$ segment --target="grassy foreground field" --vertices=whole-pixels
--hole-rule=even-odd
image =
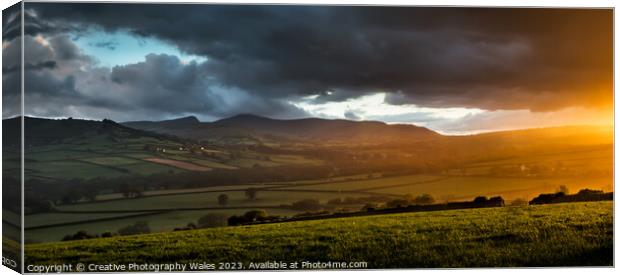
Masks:
[[[65,242],[26,245],[26,264],[96,263],[100,264],[117,263],[180,263],[203,262],[216,264],[222,262],[245,262],[287,261],[366,261],[369,268],[426,267],[492,267],[515,266],[613,266],[613,202],[588,202],[535,206],[509,207],[398,214],[222,228]]]

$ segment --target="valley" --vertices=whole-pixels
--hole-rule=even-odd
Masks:
[[[202,123],[193,118],[156,122],[132,122],[120,124],[109,120],[93,121],[73,119],[55,120],[26,118],[26,234],[28,243],[54,242],[80,230],[93,234],[113,233],[138,221],[147,223],[152,232],[168,232],[195,222],[207,214],[226,216],[241,215],[251,210],[265,210],[269,215],[287,217],[318,211],[341,212],[357,211],[369,203],[379,205],[408,196],[429,195],[437,202],[467,201],[479,196],[502,196],[509,205],[513,201],[526,201],[541,193],[556,192],[561,186],[575,192],[585,188],[613,192],[613,145],[612,132],[602,127],[568,127],[537,129],[464,136],[444,136],[416,126],[322,120],[282,121],[245,115],[211,123]],[[11,137],[5,136],[9,146],[5,146],[5,169],[19,169],[18,159],[11,157]],[[296,202],[315,200],[314,206],[304,208],[292,207]],[[347,136],[331,133],[345,123]],[[3,127],[10,129],[12,121],[4,120]],[[298,132],[313,138],[299,138]],[[68,131],[52,131],[58,127]],[[218,198],[226,196],[225,204]]]

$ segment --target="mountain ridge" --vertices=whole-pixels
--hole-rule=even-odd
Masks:
[[[295,119],[276,119],[250,114],[241,114],[210,122],[196,122],[190,117],[161,121],[129,121],[121,124],[129,127],[161,133],[176,135],[187,138],[202,139],[224,138],[228,136],[256,136],[264,138],[277,138],[301,140],[358,141],[379,142],[383,140],[404,139],[425,139],[441,137],[440,134],[424,127],[405,124],[396,124],[392,125],[377,121],[355,121],[340,119],[307,118]],[[195,122],[186,123],[191,120]]]

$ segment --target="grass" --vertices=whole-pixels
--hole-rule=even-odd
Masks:
[[[59,179],[86,178],[90,178],[98,176],[105,176],[110,177],[127,175],[126,174],[105,166],[70,160],[62,161],[39,162],[33,163],[27,166],[27,168],[37,171],[36,173],[25,173],[26,178],[36,175],[45,175],[43,176]]]
[[[99,218],[118,217],[119,219],[111,221],[93,222],[28,230],[27,235],[30,241],[42,242],[57,241],[67,234],[76,232],[80,230],[85,230],[91,233],[115,232],[122,227],[132,224],[137,219],[133,218],[122,219],[122,216],[140,213],[141,210],[169,208],[184,208],[219,207],[217,196],[224,193],[229,196],[228,207],[251,207],[247,209],[237,209],[215,210],[229,215],[242,214],[254,208],[259,209],[263,206],[271,206],[291,203],[299,200],[311,198],[320,199],[321,204],[330,199],[347,196],[346,192],[341,194],[336,193],[259,191],[257,200],[248,200],[243,191],[224,191],[228,189],[241,189],[249,187],[256,187],[256,185],[240,185],[238,186],[225,186],[205,188],[190,189],[186,191],[216,191],[207,193],[174,194],[174,192],[187,190],[160,190],[146,193],[150,195],[162,195],[135,199],[126,199],[101,202],[64,205],[57,206],[60,210],[71,211],[112,211],[121,210],[136,211],[129,213],[121,213],[83,214],[73,213],[62,214],[58,213],[43,213],[25,216],[27,226],[41,226],[49,224],[58,224],[66,222],[86,221]],[[197,220],[197,215],[214,212],[214,210],[207,211],[175,211],[159,215],[151,215],[138,218],[142,221],[147,221],[155,232],[169,231],[176,227],[180,227]],[[275,209],[267,209],[269,214],[291,216],[302,211]],[[105,198],[115,198],[111,195]]]
[[[374,190],[377,192],[396,194],[402,194],[409,193],[413,194],[428,193],[441,200],[443,198],[449,200],[468,200],[477,196],[482,195],[490,196],[501,195],[504,199],[509,200],[520,198],[530,199],[542,193],[556,192],[559,186],[564,185],[568,187],[571,192],[576,192],[583,188],[604,189],[608,186],[613,186],[613,178],[609,177],[589,178],[553,178],[547,179],[525,178],[472,177],[463,177],[455,176],[441,181],[382,189]]]
[[[122,167],[126,165],[134,164],[140,162],[139,160],[120,157],[99,157],[95,158],[91,158],[83,159],[81,160],[101,165],[117,166],[121,166]]]
[[[353,178],[347,181],[346,179],[335,180],[336,182],[325,181],[324,184],[319,184],[313,185],[310,181],[310,185],[304,186],[304,183],[300,183],[298,187],[291,185],[292,189],[320,190],[349,191],[360,190],[370,188],[375,188],[386,187],[394,185],[410,183],[414,185],[418,183],[445,178],[438,175],[425,175],[423,174],[417,175],[412,175],[392,177],[384,177],[367,179],[370,177],[362,178]]]
[[[474,176],[449,176],[420,174],[403,176],[367,179],[357,179],[339,182],[327,182],[323,184],[300,186],[291,185],[288,189],[351,191],[362,190],[388,194],[399,195],[410,193],[414,195],[427,193],[439,200],[468,200],[480,195],[492,196],[500,195],[507,200],[522,198],[530,199],[541,193],[555,192],[559,186],[564,185],[574,192],[584,188],[604,189],[609,192],[608,187],[613,185],[613,177],[596,177],[548,178],[544,179],[536,178],[529,178]],[[350,196],[346,194],[342,196]]]
[[[311,198],[319,199],[323,203],[330,199],[346,195],[346,193],[340,194],[334,193],[300,192],[258,191],[256,200],[248,200],[245,196],[244,191],[222,191],[219,192],[183,194],[147,197],[132,199],[108,201],[95,203],[88,203],[61,205],[57,209],[68,211],[95,211],[99,210],[106,211],[120,211],[124,210],[139,211],[152,209],[175,208],[218,207],[218,197],[221,193],[229,195],[228,206],[252,206],[288,204],[299,200]],[[236,188],[232,185],[231,188]]]
[[[193,154],[186,150],[177,150],[184,145],[176,142],[147,137],[139,138],[118,138],[114,141],[106,137],[96,136],[78,140],[66,139],[59,143],[50,144],[29,148],[25,154],[27,159],[26,168],[30,170],[25,175],[27,179],[44,177],[59,180],[63,180],[75,178],[89,179],[95,177],[102,177],[111,178],[132,175],[146,175],[162,173],[188,171],[203,171],[215,169],[236,169],[244,167],[252,167],[256,165],[264,167],[274,167],[284,165],[317,165],[324,162],[313,159],[308,159],[302,156],[290,155],[273,155],[273,160],[269,160],[265,154],[246,151],[236,160],[226,161],[210,158],[197,154]],[[6,167],[16,169],[20,168],[19,155],[16,154],[10,158],[4,157],[3,162]],[[153,152],[144,150],[145,145],[160,148],[166,148],[165,152]],[[229,152],[213,150],[204,150],[221,155],[225,155]],[[155,158],[162,159],[160,164],[146,160]]]
[[[48,212],[50,213],[44,213],[26,216],[24,220],[26,228],[43,226],[47,226],[57,224],[79,222],[84,222],[92,220],[104,219],[109,218],[120,218],[126,216],[140,214],[144,212],[126,213],[112,213],[94,214],[90,213],[86,214],[60,213]]]
[[[93,221],[82,224],[70,224],[46,228],[32,229],[26,230],[26,240],[31,243],[35,242],[39,243],[46,242],[56,242],[62,239],[66,235],[70,234],[83,230],[91,234],[101,234],[107,232],[116,232],[121,228],[134,224],[137,221],[146,221],[153,232],[169,232],[178,227],[183,227],[191,222],[196,223],[199,218],[207,214],[216,213],[221,213],[229,216],[234,215],[241,215],[251,209],[224,209],[220,210],[204,210],[182,211],[174,211],[139,217],[122,218],[126,214],[114,214],[119,218],[113,220]],[[267,211],[270,215],[293,216],[298,211],[279,209],[268,209]],[[86,220],[83,214],[63,214],[66,215],[76,215],[72,219],[81,219]],[[104,215],[113,216],[112,214],[91,214],[92,216],[103,217]]]
[[[369,268],[460,267],[555,266],[613,266],[613,202],[584,203],[442,211],[386,215],[222,228],[77,241],[26,245],[26,264],[91,263],[123,263],[220,262],[305,261],[366,261]]]
[[[20,262],[21,254],[21,247],[20,242],[17,241],[3,236],[2,239],[2,251],[3,261],[6,257],[6,259],[11,259],[8,261],[15,261],[16,266],[14,267],[7,264],[4,264],[4,265],[17,271],[19,271]]]

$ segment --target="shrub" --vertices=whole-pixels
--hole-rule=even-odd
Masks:
[[[291,207],[294,209],[304,211],[317,211],[321,209],[322,208],[318,200],[314,199],[305,199],[292,203]]]
[[[120,235],[134,235],[139,234],[150,233],[151,231],[149,226],[147,222],[141,221],[139,221],[134,224],[120,229],[118,231],[119,236]]]
[[[264,210],[253,210],[247,212],[242,216],[240,216],[234,215],[228,218],[228,225],[234,226],[237,225],[254,222],[260,222],[265,221],[276,220],[280,218],[279,216],[268,216],[266,211]]]
[[[227,194],[222,194],[218,196],[218,204],[223,207],[225,207],[227,205],[229,198]]]
[[[378,208],[378,204],[374,203],[368,203],[366,204],[362,207],[363,212],[364,211],[373,211],[377,209]]]
[[[560,185],[556,193],[560,193],[569,194],[569,190],[565,185],[561,185],[561,187]]]
[[[219,227],[226,226],[227,224],[228,217],[226,214],[218,213],[210,213],[205,215],[198,219],[197,223],[198,224],[193,227],[204,228]]]
[[[244,214],[244,217],[248,222],[263,221],[267,218],[267,212],[264,210],[251,210],[253,211],[249,211]]]
[[[95,238],[98,236],[88,234],[86,231],[82,230],[79,231],[72,235],[67,235],[64,237],[63,237],[62,241],[79,240],[90,239]]]
[[[257,188],[248,188],[245,192],[245,196],[250,200],[252,200],[256,199],[258,190]]]
[[[240,216],[234,215],[230,217],[229,216],[227,223],[228,221],[228,225],[233,226],[239,225],[247,222],[247,221],[244,216]]]
[[[103,238],[112,237],[116,235],[117,234],[115,234],[111,232],[105,232],[101,234],[102,239]]]
[[[589,195],[596,195],[603,194],[603,191],[601,190],[581,189],[577,194],[578,195],[584,196]]]
[[[402,199],[396,199],[386,203],[386,207],[389,208],[400,208],[408,206],[410,204],[408,200]]]
[[[308,217],[317,216],[328,215],[333,214],[329,211],[325,210],[321,210],[321,211],[312,212],[308,212],[300,213],[293,216],[295,217]]]
[[[477,197],[472,201],[476,204],[483,204],[487,202],[489,200],[484,196],[479,196]]]

